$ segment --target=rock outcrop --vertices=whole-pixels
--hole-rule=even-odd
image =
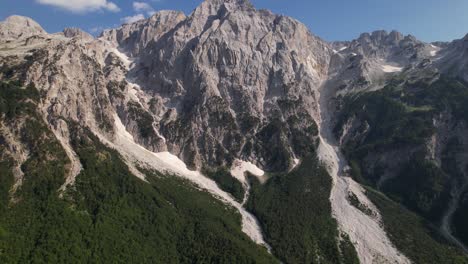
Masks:
[[[451,42],[445,49],[440,50],[440,58],[437,63],[438,68],[440,68],[442,72],[450,76],[457,77],[461,78],[468,82],[468,34],[464,38]]]
[[[93,36],[86,32],[85,32],[78,28],[65,28],[63,31],[64,36],[68,38],[78,38],[82,39],[86,41],[90,41],[94,39]]]
[[[107,30],[102,33],[101,38],[110,42],[129,53],[132,56],[138,56],[139,54],[150,42],[158,39],[169,31],[173,29],[182,21],[187,18],[183,12],[173,11],[159,11],[146,20],[141,20],[134,23],[122,25],[120,28]]]

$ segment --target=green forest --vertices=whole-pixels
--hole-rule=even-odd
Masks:
[[[462,150],[457,137],[450,138],[442,151],[440,166],[428,158],[426,143],[436,131],[434,119],[443,114],[451,116],[454,124],[467,121],[468,84],[462,81],[443,77],[432,83],[419,82],[409,83],[395,81],[378,91],[357,93],[343,98],[341,102],[341,108],[334,131],[338,138],[346,122],[354,118],[362,125],[356,129],[355,136],[341,148],[350,164],[352,177],[362,184],[370,186],[368,195],[381,210],[386,228],[396,246],[416,263],[466,263],[468,258],[458,251],[446,245],[449,243],[438,234],[437,226],[451,198],[452,186],[460,184],[463,177],[456,165],[457,154]],[[371,156],[379,156],[398,151],[405,153],[408,148],[413,150],[394,177],[380,184],[378,179],[387,169],[384,164],[377,163],[373,170],[369,170]],[[465,213],[468,208],[463,198],[453,222],[456,235],[466,240],[466,218]],[[382,193],[370,190],[379,189]]]
[[[262,186],[255,177],[250,177],[252,184],[252,191],[247,206],[258,218],[265,234],[268,243],[272,246],[274,255],[286,263],[359,263],[354,247],[347,237],[337,244],[339,235],[336,222],[331,215],[331,205],[329,199],[332,181],[326,170],[317,159],[314,154],[310,154],[296,169],[288,173],[272,175],[270,179]]]
[[[37,92],[34,87],[22,88],[16,84],[3,83],[0,92],[0,102],[3,125],[13,126],[14,120],[28,120],[19,124],[21,140],[30,150],[29,159],[21,166],[25,176],[24,183],[15,195],[16,201],[12,202],[9,191],[13,183],[13,160],[2,157],[0,165],[0,263],[234,263],[273,263],[277,262],[264,248],[255,244],[241,230],[241,220],[239,214],[207,193],[196,189],[189,183],[177,177],[151,172],[147,173],[148,184],[132,175],[117,152],[103,145],[85,129],[73,127],[72,144],[83,166],[74,186],[68,189],[63,199],[59,198],[58,188],[63,184],[69,162],[63,149],[34,110],[38,101]],[[6,156],[5,149],[1,149],[2,156]]]

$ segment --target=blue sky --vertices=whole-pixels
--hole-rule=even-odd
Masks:
[[[395,29],[405,34],[411,34],[424,41],[446,41],[461,38],[468,33],[468,0],[462,0],[297,0],[250,0],[256,7],[269,9],[274,12],[291,16],[306,24],[313,33],[329,41],[338,40],[350,40],[357,37],[361,33],[380,29],[391,30]],[[151,12],[163,9],[179,10],[189,13],[203,0],[139,0],[135,1],[125,0],[0,0],[0,21],[12,14],[17,14],[31,17],[38,22],[49,32],[61,31],[65,27],[79,27],[89,32],[96,33],[104,28],[115,27],[121,24],[124,20],[136,15],[143,15],[147,17]]]

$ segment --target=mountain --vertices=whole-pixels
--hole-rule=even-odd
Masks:
[[[177,25],[170,32],[147,44],[144,39],[127,49],[131,53],[139,46],[147,46],[135,60],[135,66],[131,68],[127,76],[144,91],[157,107],[148,110],[159,124],[159,133],[167,140],[162,148],[152,147],[156,151],[167,149],[187,162],[190,167],[200,169],[203,164],[213,166],[225,166],[236,158],[257,162],[262,160],[262,167],[280,170],[285,170],[292,165],[297,151],[304,151],[290,143],[300,137],[312,139],[313,135],[304,133],[313,122],[311,118],[313,113],[306,110],[314,107],[313,94],[306,95],[300,89],[316,90],[327,69],[317,66],[327,64],[328,56],[326,43],[309,34],[304,26],[291,19],[264,12],[258,12],[247,3],[234,3],[219,1],[205,1],[185,21],[179,22],[180,16],[172,13],[157,14],[148,21],[159,20],[164,16],[172,16],[177,22],[163,23]],[[128,35],[128,25],[105,33],[103,38],[110,39],[112,35]],[[275,132],[268,125],[272,118],[281,119],[278,124],[285,125],[285,131]],[[123,47],[134,41],[127,37],[114,45]],[[289,100],[298,102],[297,109],[287,109]],[[298,113],[308,120],[301,124],[289,117],[298,118]],[[290,49],[305,51],[297,54],[288,54]],[[309,69],[295,69],[293,65],[303,65]],[[277,102],[279,98],[285,99],[282,106]],[[283,28],[292,28],[292,32],[284,32]],[[150,142],[158,141],[158,137],[154,135]],[[277,152],[279,157],[273,157],[270,152]],[[250,27],[249,32],[243,34]]]
[[[248,0],[206,0],[189,15],[174,11],[159,11],[149,18],[104,31],[97,39],[74,27],[51,35],[29,18],[14,16],[0,23],[0,179],[1,183],[0,258],[4,263],[29,262],[104,262],[199,263],[466,263],[468,187],[466,172],[466,104],[468,89],[466,70],[466,38],[448,43],[425,43],[395,31],[366,33],[353,41],[329,43],[312,34],[303,24],[291,18],[256,9]]]
[[[23,38],[37,35],[46,34],[44,30],[38,23],[31,19],[26,17],[14,15],[9,17],[1,23],[0,28],[1,36],[3,40],[9,40],[19,38]]]

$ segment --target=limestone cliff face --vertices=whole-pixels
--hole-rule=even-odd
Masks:
[[[321,82],[326,78],[331,51],[328,44],[311,34],[306,27],[293,19],[254,9],[247,1],[205,1],[189,17],[179,22],[179,16],[175,16],[177,25],[165,34],[151,40],[135,59],[135,64],[127,75],[138,84],[156,107],[150,109],[159,126],[161,135],[166,139],[168,149],[196,167],[206,164],[214,166],[227,165],[235,158],[256,161],[265,168],[284,170],[291,166],[293,157],[303,154],[299,146],[304,138],[313,139],[317,106],[316,97]],[[125,26],[117,31],[117,35],[125,34]],[[126,44],[124,40],[118,44],[126,51]],[[164,13],[153,16],[158,17],[168,14]]]
[[[288,170],[293,164],[293,160],[308,153],[310,143],[316,143],[318,116],[318,96],[324,93],[332,100],[337,95],[381,88],[395,76],[402,73],[415,82],[424,71],[428,78],[437,78],[438,71],[447,72],[445,60],[456,64],[458,75],[463,76],[463,64],[460,58],[453,58],[456,52],[464,54],[464,39],[448,44],[428,44],[396,32],[376,31],[349,42],[327,43],[310,33],[304,25],[291,18],[256,9],[246,0],[206,0],[188,16],[176,11],[161,11],[147,19],[106,31],[97,40],[80,30],[66,29],[63,34],[48,34],[36,23],[28,18],[13,16],[0,24],[2,38],[1,64],[27,83],[33,83],[44,91],[43,112],[52,124],[59,119],[72,120],[113,135],[113,116],[117,112],[138,143],[153,151],[169,151],[181,158],[194,168],[229,165],[237,158],[254,162],[265,169],[273,171]]]
[[[56,125],[61,119],[74,121],[112,135],[113,114],[117,112],[138,143],[153,151],[167,150],[177,155],[193,167],[230,165],[234,159],[251,160],[267,170],[286,170],[293,165],[293,159],[308,153],[307,142],[314,142],[316,136],[317,102],[318,89],[327,76],[331,50],[328,44],[311,34],[304,25],[290,18],[255,9],[248,1],[210,1],[203,2],[188,18],[180,12],[160,11],[148,19],[107,31],[99,39],[93,40],[81,31],[66,29],[63,34],[49,35],[38,29],[34,41],[21,39],[5,44],[13,49],[22,50],[21,56],[5,53],[1,60],[11,66],[13,59],[21,70],[21,78],[27,83],[33,83],[44,91],[43,112],[50,123]],[[28,28],[16,30],[22,34],[30,33]]]
[[[468,59],[468,33],[464,38],[454,41],[447,45],[440,53],[440,59],[437,64],[438,66],[444,73],[454,77],[459,77],[468,82],[468,67],[467,63]]]
[[[94,39],[89,33],[85,32],[78,28],[65,28],[63,31],[64,36],[68,38],[80,38],[85,40],[90,41]]]
[[[362,35],[358,40],[330,44],[311,34],[305,26],[292,18],[273,14],[265,10],[256,10],[247,0],[206,0],[187,17],[182,12],[160,11],[148,19],[105,31],[99,39],[93,39],[85,33],[75,29],[66,29],[63,34],[48,35],[32,19],[13,17],[1,24],[3,34],[25,36],[3,45],[8,47],[1,59],[8,65],[13,60],[22,65],[22,77],[45,91],[44,111],[49,116],[69,118],[88,126],[107,129],[112,134],[113,113],[117,111],[136,141],[153,151],[168,150],[180,157],[192,167],[229,165],[235,159],[249,160],[270,171],[286,170],[293,165],[292,160],[308,153],[308,143],[316,141],[317,131],[316,124],[319,120],[317,98],[323,91],[334,94],[381,86],[394,74],[406,68],[413,68],[434,52],[429,45],[395,32],[388,33],[382,31]],[[28,25],[16,29],[14,25]]]
[[[159,11],[148,19],[129,24],[123,24],[120,28],[107,30],[103,32],[101,38],[107,40],[125,51],[132,56],[136,56],[152,41],[158,39],[169,31],[175,28],[177,24],[184,20],[186,17],[184,13],[176,11]]]
[[[291,18],[256,9],[246,0],[206,0],[188,16],[176,11],[160,11],[149,18],[106,31],[97,39],[77,29],[66,29],[63,33],[48,34],[35,22],[28,18],[13,16],[0,24],[0,80],[20,80],[26,84],[34,84],[40,91],[39,110],[72,161],[66,183],[71,184],[81,168],[80,162],[69,143],[69,123],[76,123],[98,135],[103,142],[111,142],[119,136],[115,119],[119,118],[134,141],[148,150],[155,152],[168,151],[182,159],[191,168],[230,166],[236,159],[248,161],[267,171],[275,172],[290,170],[297,160],[312,152],[319,143],[319,130],[324,114],[320,109],[327,109],[330,125],[334,125],[334,114],[344,96],[381,89],[396,79],[410,85],[422,80],[429,84],[438,79],[441,73],[468,79],[466,75],[467,38],[449,43],[424,43],[411,36],[404,36],[397,32],[376,31],[349,42],[328,43],[310,33],[306,26]],[[344,122],[339,135],[341,145],[359,138],[365,138],[370,126],[355,116]],[[18,160],[18,170],[27,153],[15,141],[15,127],[2,126],[0,132],[9,142],[9,155]],[[386,164],[397,171],[415,149],[397,150],[385,153],[379,157],[395,162]],[[373,171],[380,161],[368,156],[366,171]],[[441,157],[436,145],[445,143],[436,137],[433,149],[434,161]],[[19,170],[16,178],[22,179]]]

